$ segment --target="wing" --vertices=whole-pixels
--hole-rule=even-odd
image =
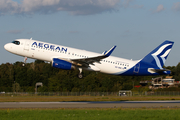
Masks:
[[[110,50],[106,52],[106,51],[102,53],[104,54],[97,56],[88,58],[76,59],[71,59],[72,62],[71,63],[80,67],[89,67],[89,64],[94,65],[93,63],[96,63],[94,62],[99,63],[100,63],[100,60],[105,58],[109,57],[116,47],[117,46],[113,46]]]

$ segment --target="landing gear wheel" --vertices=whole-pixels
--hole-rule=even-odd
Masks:
[[[83,77],[83,76],[80,72],[78,75],[78,78],[82,79]]]
[[[79,70],[78,78],[81,79],[83,78],[82,72],[82,68],[78,68]]]

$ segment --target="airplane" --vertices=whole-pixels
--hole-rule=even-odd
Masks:
[[[105,51],[101,54],[74,48],[49,43],[35,40],[29,39],[17,39],[12,42],[13,43],[8,43],[4,45],[4,48],[11,53],[24,57],[24,63],[26,63],[27,58],[37,59],[49,62],[51,62],[53,67],[65,70],[78,69],[79,71],[78,77],[81,78],[83,77],[82,72],[84,70],[95,71],[114,75],[135,76],[142,76],[163,75],[170,74],[171,71],[167,69],[164,69],[163,66],[171,50],[174,43],[174,42],[166,40],[151,52],[143,58],[139,60],[130,60],[122,58],[111,56],[110,56],[116,47],[117,46],[114,46],[110,49],[107,51]]]

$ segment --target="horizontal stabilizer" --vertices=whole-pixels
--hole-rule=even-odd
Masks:
[[[148,68],[148,72],[153,73],[158,73],[167,72],[165,73],[170,74],[171,71],[168,69],[160,69]]]
[[[168,69],[153,69],[157,72],[161,72],[166,71],[171,71]]]

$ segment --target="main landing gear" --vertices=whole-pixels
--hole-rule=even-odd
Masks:
[[[78,68],[80,73],[78,74],[78,78],[82,79],[83,77],[82,72],[82,68]]]
[[[24,57],[24,64],[23,62],[22,66],[25,66],[27,59],[27,57]]]

